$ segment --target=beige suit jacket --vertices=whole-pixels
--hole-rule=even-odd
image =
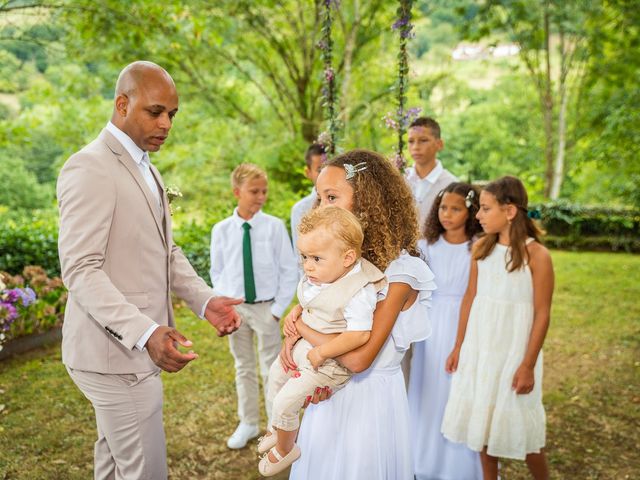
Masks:
[[[150,166],[162,195],[162,211],[145,181],[137,165],[122,145],[107,130],[103,130],[97,139],[69,158],[60,172],[57,185],[57,193],[60,215],[59,252],[63,281],[69,292],[63,327],[62,358],[64,365],[79,370],[114,374],[147,372],[157,369],[147,352],[135,348],[136,343],[152,324],[175,326],[170,291],[186,301],[190,308],[199,315],[207,299],[214,295],[213,291],[196,273],[182,252],[173,242],[168,202],[159,172]]]

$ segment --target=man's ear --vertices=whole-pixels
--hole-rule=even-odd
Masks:
[[[356,261],[358,257],[354,249],[349,249],[344,253],[344,257],[343,266],[345,267],[349,267],[353,265]]]
[[[116,110],[120,116],[125,117],[126,117],[129,104],[129,100],[128,96],[124,94],[119,94],[116,98],[115,102]]]
[[[239,199],[240,193],[240,188],[238,187],[234,187],[232,191],[233,191],[233,194],[236,199]]]
[[[442,138],[438,138],[440,139],[437,139],[437,150],[440,151],[444,149],[445,144],[443,139]]]

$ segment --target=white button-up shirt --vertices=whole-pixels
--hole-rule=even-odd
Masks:
[[[406,179],[412,191],[416,203],[419,204],[425,199],[429,191],[437,181],[444,169],[440,161],[436,159],[436,166],[428,175],[423,178],[420,178],[416,171],[414,165],[406,170]]]
[[[247,221],[251,226],[250,231],[253,269],[256,291],[256,301],[275,299],[270,311],[274,316],[280,318],[288,306],[295,293],[298,279],[297,262],[294,256],[290,240],[284,222],[278,218],[259,211],[248,221],[239,216],[236,208],[231,216],[213,226],[211,236],[211,267],[210,271],[211,281],[216,292],[231,297],[244,297],[243,239],[244,231],[242,225]]]
[[[150,169],[150,159],[148,153],[139,148],[127,134],[122,131],[109,121],[106,128],[122,145],[132,158],[140,170],[144,179],[152,194],[158,203],[161,208],[161,199],[156,182]]]

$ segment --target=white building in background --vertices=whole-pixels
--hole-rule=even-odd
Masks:
[[[513,43],[507,44],[501,44],[493,46],[487,46],[475,43],[460,43],[452,52],[452,58],[457,61],[484,59],[487,58],[503,58],[517,55],[519,53],[520,49],[518,45]]]

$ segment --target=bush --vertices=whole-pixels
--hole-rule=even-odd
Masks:
[[[44,270],[37,266],[26,266],[20,275],[11,275],[5,272],[0,272],[0,283],[4,283],[3,293],[15,289],[26,290],[30,287],[35,293],[35,301],[25,306],[21,306],[17,318],[8,324],[8,330],[4,332],[7,340],[27,335],[44,332],[58,326],[62,326],[67,296],[67,292],[59,277],[49,278]]]
[[[546,243],[554,248],[581,250],[600,250],[636,252],[640,252],[640,210],[632,208],[618,207],[614,208],[600,207],[589,207],[563,202],[551,204],[531,205],[531,209],[540,211],[542,227],[547,231]]]
[[[57,244],[57,217],[54,211],[45,211],[26,216],[21,216],[17,213],[10,213],[0,214],[0,271],[5,271],[14,275],[22,272],[26,265],[38,265],[44,269],[49,276],[53,277],[60,276],[60,269]]]
[[[27,169],[25,162],[19,158],[10,156],[8,151],[4,151],[0,156],[0,178],[2,178],[2,187],[0,190],[0,204],[15,210],[21,210],[23,211],[35,209],[44,208],[50,205],[54,199],[53,188],[51,185],[40,184],[35,174]]]
[[[181,226],[180,229],[174,232],[174,240],[176,244],[182,248],[183,252],[200,277],[201,277],[210,284],[210,276],[209,271],[210,265],[210,227],[200,225],[193,221],[192,222]]]

